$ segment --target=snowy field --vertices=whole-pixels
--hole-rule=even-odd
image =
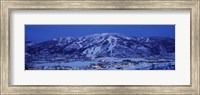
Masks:
[[[149,60],[141,58],[119,58],[107,57],[103,57],[105,58],[100,58],[94,59],[90,61],[81,61],[63,62],[58,62],[60,63],[55,62],[51,62],[41,63],[43,62],[37,63],[33,63],[35,62],[29,63],[28,68],[30,70],[175,70],[175,64],[174,60],[158,59],[160,60]]]
[[[77,67],[88,66],[88,65],[97,63],[98,62],[90,61],[74,61],[76,62],[62,63],[45,63],[39,64],[35,64],[33,65],[37,67],[38,66],[48,66],[52,67],[53,66],[66,66]]]

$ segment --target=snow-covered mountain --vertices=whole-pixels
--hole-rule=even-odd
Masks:
[[[70,58],[90,58],[111,57],[127,58],[134,57],[146,57],[159,55],[163,55],[176,52],[175,51],[175,40],[171,38],[157,37],[140,37],[126,36],[121,34],[113,33],[104,33],[100,34],[95,34],[77,38],[68,37],[64,38],[57,38],[40,43],[29,45],[29,43],[26,43],[26,53],[37,56],[48,55],[55,55],[55,54],[59,55],[60,54]]]
[[[26,49],[28,47],[30,47],[36,44],[32,41],[26,41],[25,44]]]

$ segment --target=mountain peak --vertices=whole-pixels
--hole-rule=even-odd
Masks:
[[[58,38],[53,38],[52,40],[56,41],[65,40],[71,40],[75,38],[72,37],[62,37]]]
[[[45,52],[48,50],[48,53],[54,54],[64,54],[71,57],[88,57],[86,58],[95,57],[125,57],[145,57],[150,56],[167,53],[173,53],[175,50],[175,44],[173,39],[161,39],[157,37],[153,38],[142,37],[138,37],[126,36],[122,34],[114,33],[98,33],[100,34],[95,34],[77,38],[68,37],[62,38],[58,38],[34,45],[32,47],[30,51],[33,51],[38,53]],[[28,45],[28,43],[25,44]],[[27,53],[32,53],[30,52],[29,52]],[[35,49],[32,48],[37,48]]]
[[[88,37],[93,37],[97,38],[101,37],[105,38],[114,37],[119,38],[130,39],[129,36],[126,36],[122,34],[116,33],[110,33],[104,32],[106,33],[99,33],[86,36],[85,35],[86,39]]]
[[[109,35],[113,35],[111,36],[116,35],[122,35],[118,33],[101,33],[100,35],[104,36]]]

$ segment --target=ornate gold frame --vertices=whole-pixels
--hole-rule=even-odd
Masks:
[[[1,78],[0,85],[1,91],[0,89],[1,94],[42,94],[101,94],[158,94],[200,94],[200,63],[199,65],[200,59],[200,51],[199,44],[200,46],[199,29],[200,17],[199,13],[200,5],[199,7],[200,0],[140,0],[142,1],[136,0],[126,0],[122,1],[116,0],[86,0],[31,0],[1,0],[1,21],[0,41],[1,47],[1,56],[0,54],[1,60],[0,68]],[[83,10],[90,9],[95,10],[102,9],[109,10],[113,9],[134,10],[146,9],[149,10],[171,10],[175,9],[182,10],[187,9],[191,11],[191,39],[190,37],[191,43],[191,64],[191,85],[185,86],[187,85],[180,86],[170,85],[166,86],[162,85],[152,85],[150,86],[146,85],[140,86],[142,85],[134,85],[130,86],[126,85],[120,86],[121,85],[116,86],[112,85],[103,85],[99,86],[95,85],[85,86],[81,85],[77,86],[73,85],[65,86],[58,86],[60,85],[54,86],[51,85],[47,86],[42,85],[34,86],[30,86],[32,85],[27,86],[23,85],[19,86],[9,85],[9,64],[10,60],[9,47],[10,47],[9,42],[10,41],[9,37],[9,24],[10,26],[9,18],[11,10],[23,10],[21,9],[32,10],[42,10],[40,9],[49,10],[66,10],[70,9],[77,10],[75,9]]]

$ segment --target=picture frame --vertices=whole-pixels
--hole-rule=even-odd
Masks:
[[[1,95],[14,94],[81,94],[79,95],[86,94],[104,94],[102,95],[111,94],[169,94],[200,94],[200,76],[199,78],[200,70],[200,58],[199,53],[200,55],[199,47],[200,43],[199,32],[199,17],[200,19],[199,10],[200,6],[199,5],[200,1],[198,0],[150,0],[126,0],[122,1],[116,0],[110,0],[106,1],[102,0],[101,1],[93,0],[85,0],[81,1],[77,0],[47,0],[43,1],[33,0],[1,0],[1,71],[0,69],[1,75]],[[190,35],[191,33],[190,40],[191,44],[190,45],[191,56],[190,57],[191,61],[190,62],[191,67],[190,74],[190,85],[10,85],[10,76],[13,72],[10,72],[11,67],[10,64],[11,60],[10,59],[10,23],[11,25],[10,19],[10,15],[13,10],[143,10],[141,9],[150,10],[190,10],[190,16],[191,14],[190,22],[191,20]]]

